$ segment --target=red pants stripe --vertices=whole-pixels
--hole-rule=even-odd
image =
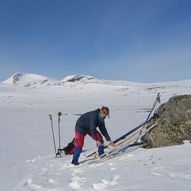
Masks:
[[[78,131],[75,131],[75,143],[77,147],[82,148],[84,145],[84,140],[85,136]],[[97,131],[97,140],[101,142],[102,143],[103,143],[103,139],[101,133]],[[88,133],[89,136],[93,138],[91,133]]]

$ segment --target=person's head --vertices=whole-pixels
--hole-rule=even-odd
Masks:
[[[103,105],[101,109],[100,110],[101,116],[104,120],[106,117],[106,116],[110,117],[109,114],[109,108],[104,106]]]

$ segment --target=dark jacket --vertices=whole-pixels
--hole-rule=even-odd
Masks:
[[[81,115],[79,119],[78,119],[76,123],[75,130],[81,133],[85,136],[87,133],[91,133],[92,137],[96,140],[97,140],[97,132],[96,128],[98,127],[101,133],[105,138],[108,142],[109,141],[111,140],[109,135],[105,126],[105,124],[104,120],[99,120],[99,115],[100,109],[97,109],[97,110],[85,113],[86,114]]]

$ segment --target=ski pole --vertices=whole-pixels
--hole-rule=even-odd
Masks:
[[[51,126],[52,134],[53,142],[55,154],[56,156],[56,145],[54,131],[53,126],[53,122],[52,115],[50,114],[48,115],[51,122]]]
[[[60,125],[60,118],[62,114],[61,112],[58,112],[58,134],[59,142],[59,146],[57,155],[58,155],[62,154],[60,153],[61,147],[61,138]]]

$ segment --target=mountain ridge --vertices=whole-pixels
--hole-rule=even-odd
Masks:
[[[125,80],[104,80],[98,79],[90,75],[82,75],[78,74],[70,75],[65,76],[64,78],[60,80],[49,77],[43,75],[28,73],[21,73],[17,72],[7,79],[0,82],[1,83],[10,85],[15,86],[23,86],[27,87],[32,86],[53,85],[63,85],[63,84],[68,82],[71,83],[99,83],[117,85],[146,85],[153,86],[160,85],[162,86],[167,84],[168,83],[169,85],[173,84],[175,85],[181,83],[191,83],[191,79],[179,80],[175,81],[161,82],[156,82],[144,83],[132,82]]]

